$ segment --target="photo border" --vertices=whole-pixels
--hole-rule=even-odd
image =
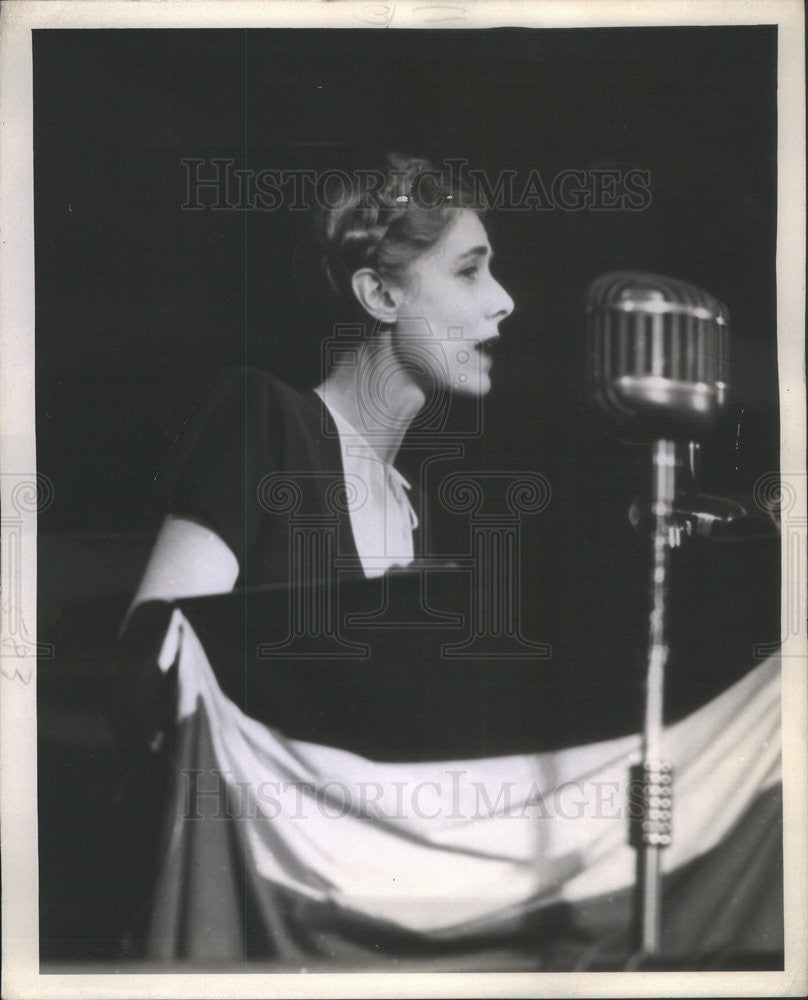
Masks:
[[[783,648],[784,846],[786,931],[785,972],[447,973],[185,973],[113,972],[100,965],[68,974],[40,974],[38,946],[36,662],[36,518],[48,485],[36,476],[34,344],[34,271],[32,30],[84,28],[253,28],[265,27],[370,28],[599,27],[778,24],[778,120],[777,314],[781,433],[781,475],[794,487],[796,500],[791,516],[798,537],[798,575],[806,573],[806,540],[804,288],[805,252],[804,16],[799,0],[764,0],[734,4],[681,0],[633,2],[453,2],[433,6],[414,0],[387,3],[200,0],[156,0],[89,2],[82,0],[6,0],[0,13],[0,140],[0,276],[3,282],[0,303],[0,460],[3,509],[3,570],[6,578],[9,540],[14,533],[23,571],[10,603],[8,578],[3,579],[2,636],[22,622],[28,647],[23,655],[3,656],[0,709],[3,915],[3,993],[4,998],[356,996],[739,996],[805,995],[806,989],[806,870],[808,819],[806,756],[806,634],[788,634]],[[794,565],[785,530],[782,538],[784,617],[788,582],[786,568]],[[9,512],[18,502],[21,527],[11,530]]]

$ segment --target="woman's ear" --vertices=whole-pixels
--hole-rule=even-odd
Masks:
[[[364,268],[355,272],[352,277],[352,288],[357,299],[367,313],[375,319],[387,324],[396,322],[403,294],[398,287],[390,284],[375,271],[369,268]]]

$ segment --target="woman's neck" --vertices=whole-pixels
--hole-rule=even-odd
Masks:
[[[394,461],[408,427],[426,401],[426,394],[399,362],[393,347],[391,333],[387,330],[378,332],[359,348],[356,366],[334,368],[317,389],[327,406],[338,413],[366,438],[382,462],[389,464]]]

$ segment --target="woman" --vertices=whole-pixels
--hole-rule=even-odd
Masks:
[[[490,272],[491,250],[479,210],[462,190],[442,185],[427,161],[390,156],[380,189],[346,191],[342,205],[322,212],[318,226],[323,276],[337,298],[335,319],[357,318],[367,330],[349,366],[334,365],[314,391],[299,393],[259,370],[227,374],[218,384],[181,448],[171,499],[172,512],[165,521],[133,604],[229,591],[235,584],[252,585],[289,580],[276,530],[269,531],[266,504],[261,505],[261,485],[273,471],[297,472],[322,465],[333,473],[340,465],[329,445],[339,442],[344,473],[361,487],[348,492],[355,500],[349,513],[354,545],[366,577],[411,561],[414,517],[393,464],[409,424],[440,393],[483,396],[490,388],[491,361],[485,347],[499,335],[498,324],[512,312],[514,302]]]
[[[414,559],[413,531],[419,522],[407,495],[409,486],[393,465],[406,431],[418,415],[451,394],[483,397],[492,386],[489,348],[515,304],[490,271],[492,252],[479,208],[463,189],[444,183],[426,160],[389,156],[379,184],[346,190],[339,206],[320,211],[315,230],[316,255],[336,320],[358,322],[362,333],[346,365],[336,355],[323,381],[313,390],[297,390],[255,368],[224,372],[196,413],[174,457],[170,507],[123,628],[122,650],[115,676],[118,725],[126,740],[158,750],[169,736],[175,762],[204,769],[199,749],[206,736],[183,737],[182,719],[177,727],[176,663],[180,629],[167,601],[271,584],[290,585],[318,569],[291,564],[288,511],[270,502],[278,480],[298,490],[301,509],[327,516],[340,511],[333,486],[347,487],[348,515],[339,517],[338,553],[344,567],[352,558],[365,577],[379,576],[392,567],[409,565]],[[222,858],[234,856],[229,834],[219,823],[193,824],[176,812],[152,921],[150,954],[166,957],[182,954],[231,957],[245,949],[259,955],[297,956],[276,899],[255,902],[262,889],[233,888],[234,874],[222,875]],[[261,912],[252,944],[246,945],[246,932],[231,933],[248,896]],[[220,737],[233,720],[213,717],[221,707],[215,695],[204,733]],[[182,866],[197,869],[192,880],[178,874]],[[213,750],[207,762],[214,771],[222,766]],[[182,757],[190,741],[196,745],[196,758]],[[201,869],[221,875],[208,883]],[[239,743],[243,732],[233,730],[231,744]],[[145,666],[159,660],[161,671]]]

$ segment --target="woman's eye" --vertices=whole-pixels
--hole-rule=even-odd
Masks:
[[[460,272],[461,276],[468,278],[474,278],[479,270],[478,266],[474,265],[464,269]]]

